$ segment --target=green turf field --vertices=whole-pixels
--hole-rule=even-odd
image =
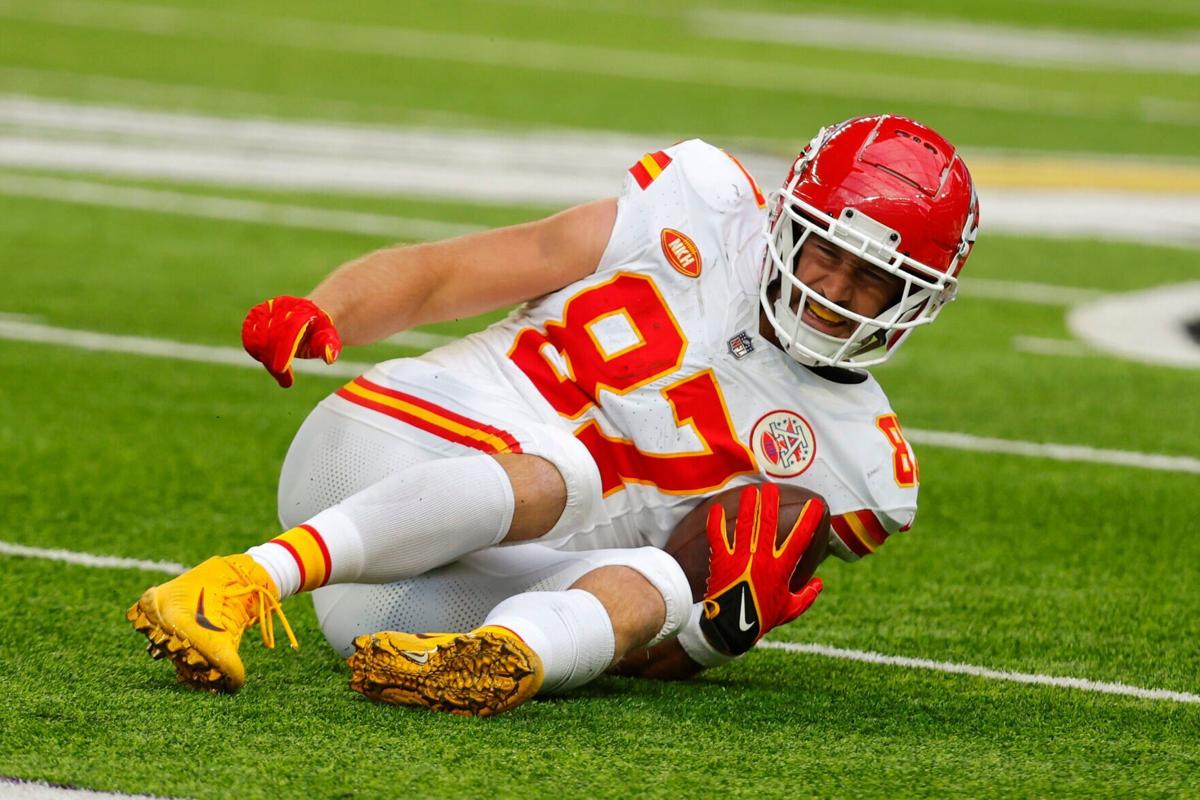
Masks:
[[[757,652],[686,685],[606,678],[565,698],[532,702],[497,720],[461,720],[375,705],[346,689],[348,671],[324,643],[306,599],[286,604],[303,649],[263,652],[251,631],[243,648],[250,681],[235,698],[184,692],[122,619],[125,607],[162,574],[0,554],[0,776],[171,797],[589,796],[594,798],[752,796],[910,797],[1193,796],[1200,791],[1200,703],[1138,698],[774,650]],[[1196,168],[1200,89],[1196,74],[1010,65],[813,47],[770,47],[697,33],[688,3],[479,0],[450,4],[166,3],[0,0],[0,95],[212,114],[515,131],[554,128],[710,137],[722,144],[788,152],[824,123],[880,108],[919,116],[974,150],[1141,155]],[[826,591],[809,615],[770,638],[1025,673],[1200,694],[1200,475],[917,445],[923,486],[917,527],[862,563],[825,565]],[[0,543],[192,564],[216,552],[237,552],[275,533],[275,479],[291,435],[312,406],[345,379],[307,374],[285,393],[260,371],[0,338]],[[1200,458],[1200,370],[1143,365],[1102,354],[1044,356],[1016,350],[1015,336],[1069,339],[1064,307],[971,295],[970,278],[1119,292],[1197,280],[1195,249],[988,234],[985,226],[961,298],[878,374],[906,428]],[[160,213],[0,194],[0,320],[234,348],[244,310],[268,295],[304,292],[334,266],[392,238]],[[954,20],[1080,33],[1177,39],[1200,29],[1196,4],[1156,0],[1131,11],[1113,0],[946,3],[941,0],[832,4],[755,3],[753,9]],[[173,184],[76,172],[68,176],[95,183],[476,225],[507,224],[553,211],[555,206]],[[414,351],[399,344],[347,350],[344,359],[367,362]],[[434,325],[433,332],[459,336],[483,320]],[[0,177],[51,173],[0,166]]]

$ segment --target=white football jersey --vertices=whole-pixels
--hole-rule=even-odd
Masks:
[[[705,497],[732,487],[765,480],[801,486],[823,495],[833,516],[832,550],[849,561],[872,552],[891,534],[912,524],[916,509],[917,465],[883,391],[868,374],[804,368],[759,335],[758,283],[764,255],[765,198],[751,177],[730,155],[697,139],[646,156],[631,168],[620,197],[615,228],[596,272],[587,278],[525,304],[505,320],[425,360],[502,378],[545,420],[561,426],[584,444],[598,468],[603,495],[590,522],[561,545],[570,549],[664,545],[678,521]]]

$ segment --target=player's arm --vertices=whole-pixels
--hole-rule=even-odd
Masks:
[[[616,199],[604,199],[569,209],[549,218],[432,243],[384,248],[345,264],[320,283],[308,296],[336,320],[344,342],[351,345],[375,342],[398,331],[428,323],[467,317],[541,296],[587,276],[595,270],[611,234],[616,215]]]
[[[380,249],[340,266],[304,298],[278,297],[252,308],[243,327],[243,341],[249,353],[264,364],[282,385],[290,386],[292,357],[319,357],[332,363],[342,344],[370,344],[401,330],[438,321],[467,317],[541,296],[587,276],[596,269],[610,237],[616,217],[617,201],[611,198],[581,205],[544,219],[437,242]]]

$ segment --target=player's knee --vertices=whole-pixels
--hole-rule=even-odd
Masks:
[[[525,541],[543,536],[554,528],[562,516],[567,504],[567,485],[561,472],[555,464],[540,456],[529,454],[503,454],[495,456],[512,484],[514,504],[512,521],[504,542]]]
[[[578,580],[572,588],[582,588],[595,594],[609,611],[618,640],[618,654],[636,647],[651,646],[678,633],[687,620],[691,605],[691,591],[682,569],[672,557],[660,549],[645,547],[623,551],[616,559],[591,571]]]
[[[497,455],[497,459],[508,473],[513,484],[516,504],[512,529],[506,541],[510,543],[535,539],[551,540],[594,529],[604,516],[603,493],[598,467],[586,447],[574,436],[547,425],[532,426],[524,432],[523,444],[526,452]],[[536,500],[537,504],[521,502],[523,497]]]

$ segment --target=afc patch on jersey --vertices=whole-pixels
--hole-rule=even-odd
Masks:
[[[769,476],[786,478],[798,476],[811,466],[816,456],[816,438],[811,425],[800,414],[787,410],[775,410],[761,417],[751,430],[750,444],[760,465]]]

